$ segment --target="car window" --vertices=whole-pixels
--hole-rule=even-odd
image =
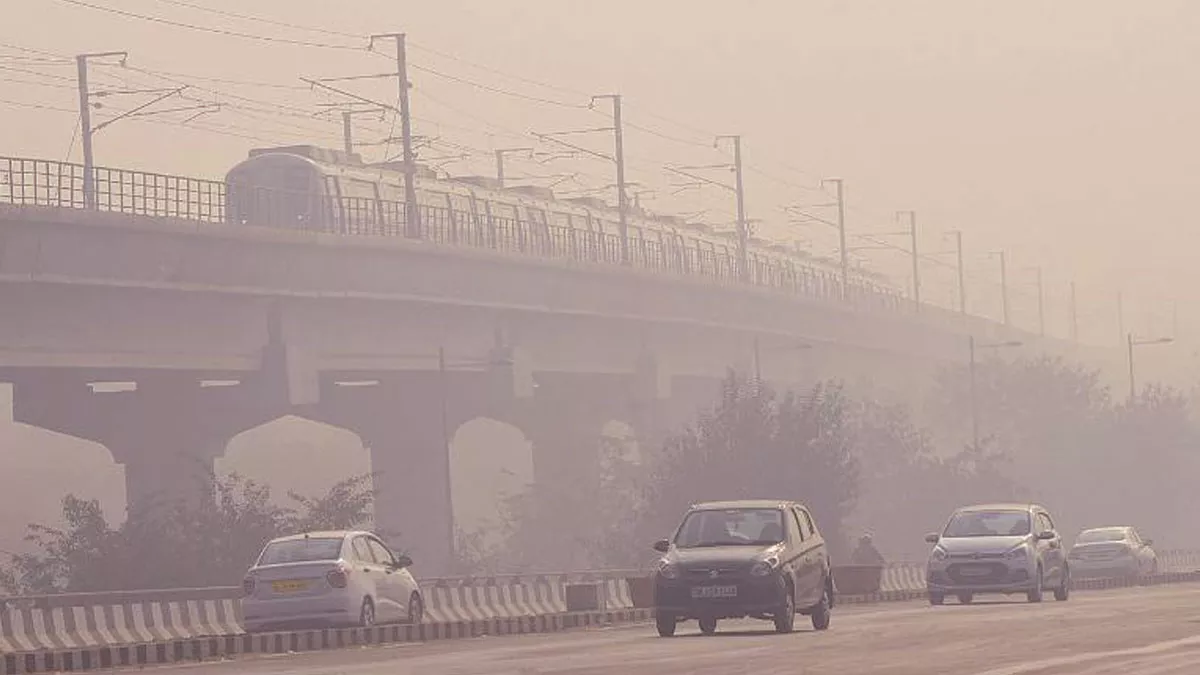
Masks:
[[[381,564],[390,565],[394,563],[394,558],[389,550],[381,543],[374,539],[368,539],[367,541],[375,561]]]
[[[803,509],[799,509],[807,526],[807,536],[815,536],[816,530],[812,519],[809,513]]]
[[[1018,510],[994,510],[980,511],[964,511],[955,514],[945,528],[943,536],[948,538],[971,537],[1024,536],[1030,534],[1032,516],[1028,511]]]
[[[797,510],[793,509],[789,509],[790,516],[786,519],[791,538],[793,542],[803,542],[807,537],[799,516]]]
[[[1076,540],[1077,543],[1113,542],[1118,542],[1123,540],[1127,537],[1125,531],[1117,528],[1105,528],[1099,529],[1087,530],[1081,533]]]
[[[1040,514],[1044,522],[1046,530],[1054,530],[1055,528],[1054,522],[1048,513],[1044,512]]]
[[[260,556],[259,565],[268,565],[329,560],[337,560],[341,555],[343,538],[314,538],[294,539],[272,542],[267,545]]]
[[[365,562],[375,562],[371,554],[369,546],[368,546],[365,538],[360,536],[355,538],[352,543],[352,546],[356,559]]]
[[[732,508],[697,510],[689,512],[675,537],[675,545],[680,548],[761,545],[780,542],[783,538],[784,530],[783,510],[777,508]]]
[[[1142,540],[1139,533],[1134,529],[1131,528],[1128,532],[1128,540],[1135,544],[1141,544]]]

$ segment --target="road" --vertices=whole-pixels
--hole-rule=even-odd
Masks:
[[[683,625],[677,639],[658,639],[652,626],[640,625],[543,636],[493,637],[459,641],[253,658],[221,663],[166,667],[158,671],[186,671],[187,675],[618,675],[633,673],[719,675],[753,671],[766,674],[813,675],[1190,675],[1200,672],[1200,584],[1075,594],[1066,604],[1051,601],[1036,606],[1013,600],[934,608],[917,602],[865,607],[839,607],[829,632],[804,631],[782,636],[761,631],[769,623],[727,622],[714,637],[699,637],[694,623]]]

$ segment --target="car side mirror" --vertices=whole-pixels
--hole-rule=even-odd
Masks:
[[[653,546],[654,550],[661,553],[667,553],[670,548],[670,541],[666,539],[662,539],[655,542]]]
[[[410,567],[413,565],[413,561],[409,556],[405,555],[399,555],[395,557],[394,566],[398,569],[402,569]]]
[[[1037,534],[1037,539],[1046,541],[1053,540],[1057,538],[1057,533],[1052,530],[1046,530]]]
[[[930,533],[925,536],[925,542],[932,544],[937,544],[940,540],[940,535],[936,533]]]

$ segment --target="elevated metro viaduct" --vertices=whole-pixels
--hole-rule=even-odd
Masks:
[[[14,420],[101,443],[125,469],[130,509],[147,508],[167,494],[199,494],[198,469],[210,470],[232,436],[288,413],[350,429],[369,447],[376,476],[378,528],[398,533],[429,575],[445,570],[452,552],[447,435],[468,420],[485,415],[520,427],[533,443],[535,477],[551,481],[586,463],[604,422],[626,420],[650,444],[689,420],[699,405],[711,401],[717,380],[732,366],[746,372],[756,353],[767,380],[807,383],[826,376],[888,380],[900,387],[927,377],[937,363],[966,360],[966,334],[990,341],[1014,337],[995,323],[943,313],[868,313],[847,305],[731,283],[720,284],[664,274],[442,246],[421,240],[323,235],[48,207],[0,206],[0,380],[14,383]],[[95,382],[137,382],[133,391],[95,393],[88,385]],[[1077,347],[1021,335],[1027,345],[1060,353]],[[449,367],[438,370],[439,349]],[[220,380],[237,386],[201,386]]]

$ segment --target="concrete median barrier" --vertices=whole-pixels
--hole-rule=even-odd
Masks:
[[[216,658],[245,653],[326,649],[383,641],[392,642],[558,630],[601,623],[648,620],[653,614],[653,582],[645,572],[613,571],[549,575],[505,576],[424,580],[421,584],[426,604],[426,623],[421,626],[383,626],[366,633],[343,629],[245,635],[241,624],[239,587],[61,595],[0,599],[0,675],[70,669],[81,670]],[[923,564],[899,563],[884,567],[877,592],[838,595],[841,605],[892,602],[925,598]],[[1075,590],[1099,590],[1200,581],[1200,555],[1174,553],[1160,558],[1173,570],[1142,579],[1079,579],[1072,582]],[[589,589],[583,605],[567,597],[572,587]],[[573,608],[595,606],[594,611],[570,612]]]
[[[650,610],[628,610],[560,614],[517,618],[493,618],[484,620],[430,623],[419,625],[391,625],[357,628],[296,631],[171,640],[142,644],[81,647],[2,655],[0,659],[0,675],[137,668],[152,665],[195,662],[250,656],[307,652],[367,646],[463,639],[479,637],[546,633],[650,620]]]

